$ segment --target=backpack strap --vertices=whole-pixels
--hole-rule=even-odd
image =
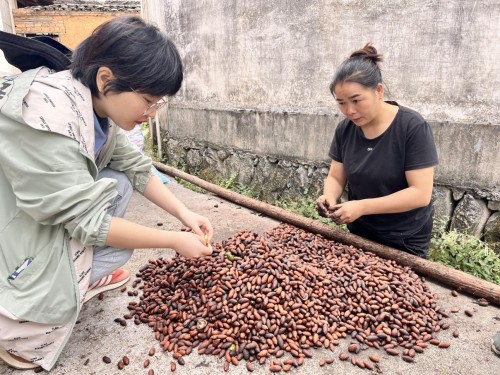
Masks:
[[[9,63],[22,71],[33,69],[41,66],[45,66],[56,71],[68,70],[71,62],[71,50],[55,40],[49,37],[44,37],[28,38],[6,32],[0,31],[0,48],[3,52],[6,59]]]

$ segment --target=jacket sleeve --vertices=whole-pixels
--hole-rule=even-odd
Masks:
[[[4,117],[0,116],[1,135],[0,140],[0,157],[1,167],[15,195],[17,207],[28,214],[37,222],[44,225],[64,225],[70,235],[86,245],[104,245],[107,235],[111,218],[107,211],[111,199],[116,196],[115,181],[111,179],[101,179],[96,181],[90,171],[93,169],[96,176],[98,171],[93,162],[80,153],[78,142],[68,137],[53,132],[34,129],[29,126]]]
[[[116,136],[116,144],[108,167],[115,170],[124,172],[130,180],[134,188],[143,194],[146,186],[149,180],[154,174],[152,167],[152,159],[142,154],[130,141],[121,129],[116,129],[115,138]]]

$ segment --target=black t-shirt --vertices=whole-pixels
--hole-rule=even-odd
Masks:
[[[438,159],[435,145],[431,129],[427,122],[416,112],[408,108],[400,106],[393,121],[386,131],[378,137],[373,139],[367,139],[360,128],[348,119],[343,120],[337,127],[328,155],[334,160],[343,164],[347,179],[349,201],[386,196],[408,187],[404,171],[419,169],[437,165]],[[428,206],[401,213],[366,215],[357,219],[355,223],[382,237],[391,238],[404,238],[416,233],[429,219],[432,212],[432,207],[430,203]]]

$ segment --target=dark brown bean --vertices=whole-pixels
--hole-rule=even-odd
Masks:
[[[465,315],[469,317],[472,317],[473,315],[473,313],[469,310],[464,310]]]
[[[154,356],[154,355],[156,351],[154,347],[150,348],[150,349],[148,353],[149,356]]]
[[[270,371],[276,373],[276,372],[280,372],[282,369],[283,368],[279,365],[271,365],[269,368]]]
[[[125,366],[128,366],[130,362],[128,357],[126,356],[124,356],[122,360]]]
[[[117,365],[118,369],[121,370],[124,368],[124,364],[122,360],[120,360]]]
[[[390,349],[386,349],[387,354],[391,355],[392,356],[398,356],[400,354],[398,350],[389,348]]]
[[[346,353],[343,352],[339,354],[339,358],[341,361],[345,361],[349,359],[349,355]]]
[[[171,372],[175,372],[176,370],[176,363],[174,362],[170,362],[170,368]]]
[[[370,370],[373,370],[374,368],[373,364],[367,361],[363,361],[364,368],[366,368]]]
[[[147,324],[153,331],[163,350],[171,352],[175,359],[185,358],[192,350],[226,359],[229,366],[243,360],[249,363],[256,361],[261,364],[289,356],[296,362],[271,362],[271,366],[280,366],[282,372],[302,364],[305,358],[312,356],[312,348],[320,347],[335,350],[342,338],[352,340],[347,351],[358,354],[363,346],[411,357],[426,348],[429,341],[438,338],[437,333],[450,327],[445,320],[449,314],[436,305],[435,296],[422,278],[406,268],[357,249],[346,247],[289,225],[283,224],[262,236],[245,230],[222,243],[214,243],[212,256],[195,259],[176,257],[172,259],[151,259],[140,269],[134,284],[142,293],[138,300],[128,303],[129,313],[124,318],[134,319],[134,324]],[[345,304],[337,322],[327,319],[329,312],[338,307],[339,300]],[[364,360],[352,358],[353,363],[363,368],[369,368]],[[349,359],[349,353],[340,353],[339,358]],[[322,365],[328,363],[326,358],[322,358]]]
[[[414,362],[414,358],[410,356],[403,355],[402,358],[405,362],[413,363]]]
[[[111,359],[109,357],[105,356],[102,357],[103,362],[107,364],[111,363]]]
[[[357,353],[355,354],[359,353],[360,349],[359,345],[358,345],[354,343],[353,343],[348,346],[348,351],[352,353]]]

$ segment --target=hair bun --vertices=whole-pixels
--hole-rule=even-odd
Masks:
[[[358,58],[371,60],[374,64],[376,64],[383,61],[383,59],[382,55],[378,53],[376,49],[372,44],[373,43],[367,43],[363,48],[355,51],[350,55],[349,59],[356,59]]]

